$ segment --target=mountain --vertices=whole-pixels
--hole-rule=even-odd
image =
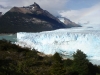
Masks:
[[[57,16],[58,19],[62,22],[68,27],[81,27],[81,25],[77,24],[76,23],[71,21],[68,19],[64,17],[61,17]]]
[[[0,12],[0,18],[2,16],[2,12]]]
[[[51,14],[47,11],[42,9],[38,4],[34,2],[35,3],[29,6],[21,7],[14,7],[12,8],[0,18],[0,33],[9,33],[24,32],[37,32],[46,31],[58,29],[63,28],[67,28],[69,27],[64,24],[57,18]]]

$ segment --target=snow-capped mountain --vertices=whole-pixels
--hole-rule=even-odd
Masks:
[[[81,27],[81,25],[77,24],[76,23],[71,21],[68,19],[67,18],[58,16],[57,18],[67,26],[70,27]]]
[[[35,48],[37,50],[46,54],[54,54],[56,52],[61,53],[61,54],[69,56],[73,54],[76,50],[79,50],[77,49],[84,51],[82,52],[86,53],[89,59],[92,60],[99,61],[100,59],[100,30],[91,30],[89,29],[85,30],[78,28],[80,29],[63,29],[52,31],[43,32],[39,33],[17,33],[17,37],[18,41],[16,44],[20,44],[18,45],[25,47],[23,46],[28,47],[32,49]],[[97,61],[96,64],[98,64]],[[93,62],[95,61],[91,61]]]

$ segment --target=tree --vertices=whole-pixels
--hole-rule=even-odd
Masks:
[[[81,50],[77,50],[77,51],[74,55],[73,53],[74,62],[79,63],[77,64],[81,63],[79,64],[84,63],[88,63],[90,61],[87,59],[87,55],[82,52]]]
[[[78,71],[79,75],[89,75],[88,70],[89,72],[88,66],[89,60],[85,57],[87,57],[86,54],[85,54],[80,50],[76,50],[78,51],[74,54],[73,55],[74,61],[73,68],[77,73]]]
[[[53,63],[50,69],[51,75],[65,75],[66,71],[61,63],[57,62],[55,63]]]
[[[53,56],[53,60],[57,62],[61,62],[62,61],[62,57],[59,55],[60,54],[56,52]]]
[[[60,54],[56,52],[53,56],[52,59],[53,57],[53,61],[52,65],[50,69],[51,75],[65,75],[65,71],[62,64],[62,57],[59,55]]]

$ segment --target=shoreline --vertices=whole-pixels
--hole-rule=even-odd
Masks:
[[[15,35],[17,33],[0,33],[0,37],[2,35]]]

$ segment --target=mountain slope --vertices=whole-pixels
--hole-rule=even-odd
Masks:
[[[0,18],[2,16],[2,12],[0,12]]]
[[[60,21],[64,23],[67,27],[82,27],[80,25],[75,23],[64,17],[57,17]]]
[[[37,32],[46,31],[58,29],[62,28],[66,28],[67,26],[63,24],[60,20],[55,17],[47,11],[42,9],[37,3],[33,3],[35,4],[25,7],[14,7],[11,9],[0,18],[0,33],[9,33],[24,32]]]

